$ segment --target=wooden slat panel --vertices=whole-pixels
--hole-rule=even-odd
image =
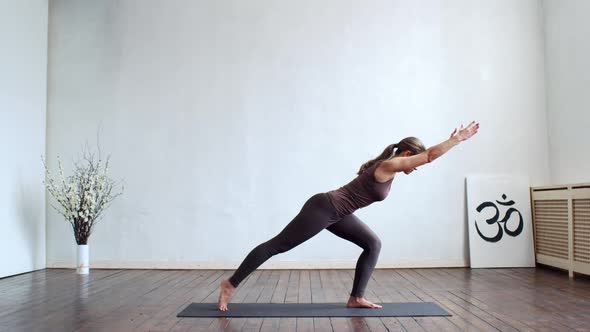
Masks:
[[[590,241],[590,232],[584,231],[584,232],[577,230],[575,230],[576,234],[575,239],[577,241],[585,242],[583,241]]]
[[[563,207],[563,202],[564,198],[562,196],[560,199],[556,199],[548,200],[539,199],[535,200],[535,205],[542,207],[551,207],[549,206]]]
[[[567,222],[557,219],[549,219],[546,217],[541,217],[543,218],[538,218],[536,223],[539,225],[552,226],[558,227],[562,227],[567,228]]]
[[[560,204],[556,205],[550,205],[536,204],[536,206],[537,210],[546,211],[551,211],[553,210],[558,211],[562,211],[567,210],[567,206],[565,206],[565,207]]]
[[[536,205],[538,209],[543,210],[555,209],[556,210],[565,210],[568,208],[566,207],[565,207],[560,203],[544,204],[543,201],[536,201],[537,204]]]
[[[568,202],[566,198],[559,200],[534,200],[533,204],[535,220],[534,219],[535,231],[535,237],[537,253],[552,257],[566,259],[568,258]],[[550,191],[555,194],[561,191]]]
[[[567,252],[565,253],[554,251],[549,249],[539,248],[538,253],[543,255],[552,257],[557,258],[559,258],[567,260],[568,259]]]
[[[567,248],[568,247],[563,244],[556,241],[546,240],[542,240],[538,242],[538,246],[540,247],[549,248],[556,250],[567,252],[565,248]]]
[[[575,260],[573,261],[580,263],[586,263],[586,264],[590,263],[590,258],[586,257],[576,256],[574,256]]]
[[[536,229],[540,229],[548,231],[552,231],[558,233],[565,232],[566,235],[568,232],[567,224],[555,223],[541,222],[543,223],[536,223],[535,228]]]
[[[567,241],[561,241],[556,239],[550,238],[540,238],[537,242],[538,245],[542,245],[551,247],[557,249],[564,250],[568,247],[567,245]]]
[[[580,263],[590,263],[590,198],[583,199],[573,199],[573,230],[574,234],[573,238],[574,244],[574,261]],[[579,189],[578,193],[582,192],[590,193],[589,189]],[[581,194],[577,196],[580,197]]]
[[[560,223],[567,224],[568,221],[567,216],[567,211],[564,211],[565,217],[563,215],[555,214],[544,213],[541,211],[537,210],[534,212],[540,215],[536,220],[540,223],[544,222],[549,223]]]
[[[587,232],[590,231],[590,225],[580,224],[576,224],[578,225],[574,225],[574,229],[580,229],[578,230],[583,231]]]
[[[566,232],[565,234],[561,233],[545,231],[544,234],[548,237],[554,239],[552,238],[562,241],[568,241],[568,235]],[[540,238],[539,241],[541,240]]]
[[[567,259],[568,257],[568,252],[560,249],[558,250],[553,249],[540,246],[539,245],[537,252],[537,253],[553,257]]]
[[[582,183],[580,184],[567,184],[556,186],[534,187],[530,189],[531,193],[537,262],[543,264],[543,260],[549,265],[560,267],[568,270],[571,278],[574,272],[590,274],[590,183]],[[564,256],[564,240],[567,235],[566,247],[568,255]],[[554,257],[547,256],[539,253],[545,253]],[[559,255],[563,259],[554,258]]]

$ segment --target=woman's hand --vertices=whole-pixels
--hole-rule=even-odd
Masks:
[[[459,141],[463,141],[468,139],[472,137],[472,136],[476,134],[479,128],[479,124],[474,121],[473,121],[466,127],[464,129],[462,124],[460,128],[456,128],[452,133],[450,137],[451,138],[455,138]]]

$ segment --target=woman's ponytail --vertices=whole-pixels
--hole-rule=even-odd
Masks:
[[[396,144],[391,144],[387,146],[381,154],[377,157],[373,159],[366,162],[362,165],[357,173],[359,175],[365,171],[368,168],[375,164],[377,161],[382,160],[390,159],[394,154],[395,149],[399,147],[399,144],[395,143]]]

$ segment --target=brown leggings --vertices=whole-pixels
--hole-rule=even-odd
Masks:
[[[342,238],[354,243],[363,249],[356,265],[353,287],[350,295],[356,297],[363,297],[364,291],[376,264],[381,248],[381,242],[377,235],[363,222],[352,213],[339,219],[335,210],[326,193],[318,193],[309,198],[295,217],[279,234],[267,241],[260,244],[250,251],[233,275],[228,280],[235,288],[251,273],[272,256],[285,252],[299,245],[325,229]]]

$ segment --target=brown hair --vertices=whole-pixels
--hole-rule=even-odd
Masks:
[[[386,160],[398,155],[405,151],[410,151],[414,155],[422,152],[426,150],[424,145],[421,140],[415,137],[406,137],[399,142],[394,144],[387,146],[381,154],[375,158],[366,162],[362,165],[357,173],[359,175],[367,169],[377,162],[381,160]]]

